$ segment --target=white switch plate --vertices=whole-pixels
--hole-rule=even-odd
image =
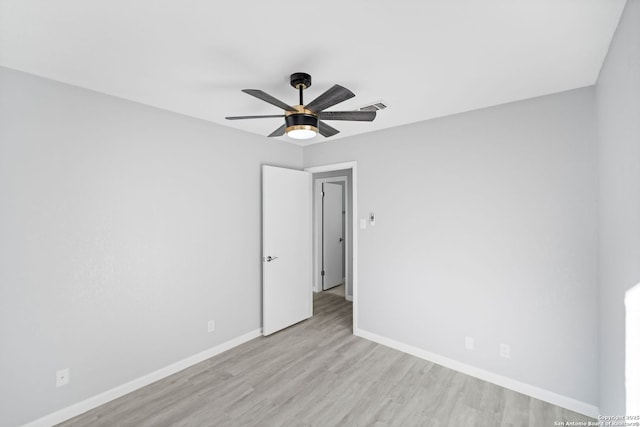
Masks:
[[[510,346],[506,344],[500,344],[500,356],[504,358],[510,358]]]
[[[209,333],[214,332],[215,330],[215,321],[213,320],[209,320],[207,324],[207,329]]]
[[[60,387],[64,386],[68,384],[70,380],[70,368],[66,368],[56,371],[56,387]]]
[[[465,339],[465,349],[469,350],[473,350],[474,348],[474,340],[472,337],[466,336]]]
[[[360,219],[360,229],[366,229],[367,224],[367,220],[365,219]]]

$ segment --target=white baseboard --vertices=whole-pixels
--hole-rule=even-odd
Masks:
[[[261,336],[261,329],[257,329],[248,333],[181,360],[131,381],[45,416],[34,421],[27,423],[22,427],[49,427],[67,420],[152,383],[162,379],[214,356],[242,344],[255,338]]]
[[[582,414],[595,418],[600,414],[599,408],[593,405],[565,396],[488,371],[421,349],[417,347],[396,341],[392,339],[369,332],[358,328],[354,333],[355,335],[380,344],[429,361],[451,369],[483,380],[555,405]]]

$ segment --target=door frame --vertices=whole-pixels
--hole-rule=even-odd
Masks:
[[[314,233],[314,249],[313,278],[314,276],[313,286],[314,292],[320,292],[323,290],[321,273],[322,267],[323,244],[322,237],[322,223],[323,219],[322,200],[322,184],[329,183],[344,182],[343,188],[345,204],[345,218],[349,218],[349,193],[347,183],[347,176],[338,176],[336,177],[330,177],[313,179],[314,185],[315,210]],[[349,275],[351,267],[350,262],[348,262],[350,246],[351,244],[350,240],[351,236],[350,233],[351,227],[348,221],[345,220],[345,250],[343,262],[345,267],[345,276],[344,280],[345,290],[345,299],[352,301],[352,297],[347,294],[346,290],[349,284]]]
[[[357,161],[346,162],[330,164],[305,168],[304,170],[313,174],[315,173],[345,170],[351,170],[352,174],[352,190],[350,194],[353,208],[352,211],[352,219],[349,236],[352,247],[353,258],[350,265],[353,280],[352,281],[353,322],[353,331],[354,335],[358,330],[357,323],[358,325],[358,245],[357,234],[358,230],[357,226],[358,222],[357,207]]]

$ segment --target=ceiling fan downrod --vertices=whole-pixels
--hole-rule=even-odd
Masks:
[[[299,105],[304,105],[303,98],[303,90],[311,86],[311,77],[308,73],[299,72],[291,74],[290,78],[290,82],[291,86],[299,90]]]

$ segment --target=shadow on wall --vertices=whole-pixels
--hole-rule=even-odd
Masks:
[[[640,415],[640,282],[625,293],[626,319],[626,354],[625,358],[626,408],[626,415]]]

